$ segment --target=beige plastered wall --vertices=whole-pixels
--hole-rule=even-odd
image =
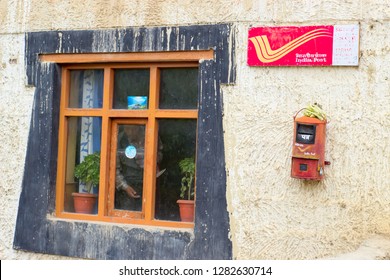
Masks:
[[[176,0],[137,0],[106,1],[100,0],[70,1],[57,0],[45,1],[32,0],[28,1],[5,0],[0,2],[0,238],[0,259],[51,259],[59,257],[12,250],[13,236],[20,194],[34,89],[25,85],[24,47],[24,33],[29,31],[96,29],[135,26],[154,26],[232,23],[236,34],[236,57],[237,77],[235,85],[223,85],[225,147],[227,178],[227,196],[231,227],[230,233],[233,244],[233,257],[237,259],[315,259],[352,251],[368,236],[375,233],[390,234],[390,35],[390,3],[386,0],[309,0],[286,1],[282,0],[222,0],[218,1]],[[360,61],[358,67],[248,67],[246,63],[247,37],[248,29],[253,26],[304,25],[322,25],[360,24]],[[290,178],[290,170],[294,113],[311,102],[319,102],[331,118],[327,128],[326,157],[332,164],[325,169],[326,179],[321,182],[305,182]]]

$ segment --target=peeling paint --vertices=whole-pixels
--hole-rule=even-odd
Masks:
[[[73,38],[68,30],[101,30],[118,29],[117,43],[109,48],[121,51],[138,51],[143,41],[129,47],[127,43],[135,34],[122,31],[130,26],[148,27],[167,26],[166,30],[160,30],[161,46],[167,50],[177,50],[178,25],[230,22],[234,26],[229,35],[229,61],[238,61],[228,66],[227,85],[223,85],[223,124],[227,179],[227,197],[230,221],[229,235],[233,244],[233,259],[311,259],[336,254],[354,249],[372,232],[389,233],[390,201],[389,189],[390,159],[389,64],[389,22],[390,8],[387,0],[347,1],[264,1],[244,0],[201,1],[193,9],[193,1],[163,0],[149,1],[137,0],[108,2],[103,0],[61,1],[48,5],[36,0],[18,1],[0,1],[0,109],[2,133],[0,137],[0,161],[8,163],[0,165],[0,184],[1,202],[6,204],[1,213],[0,259],[55,259],[57,256],[36,254],[13,250],[12,245],[29,128],[34,129],[40,126],[39,119],[32,117],[39,113],[38,98],[33,98],[34,86],[41,70],[37,65],[35,56],[24,57],[24,32],[28,43],[32,31],[59,31],[57,53],[81,53],[80,38]],[[360,67],[312,68],[249,68],[246,64],[247,31],[250,26],[345,24],[360,22],[360,50]],[[327,132],[327,158],[333,163],[326,171],[326,181],[319,183],[307,183],[289,179],[292,126],[292,113],[313,101],[321,102],[332,119]],[[209,82],[200,84],[201,100],[207,100]],[[46,51],[47,38],[40,37],[33,43],[41,45],[42,52]],[[189,39],[199,49],[205,48],[195,43],[202,33]],[[10,58],[18,58],[16,65],[8,63]],[[43,174],[37,173],[31,177],[41,180]],[[109,232],[103,232],[107,238],[116,238]],[[208,119],[204,116],[198,119],[204,124]],[[209,74],[206,68],[202,68],[202,75]],[[50,101],[44,98],[45,108]],[[93,49],[100,50],[101,46],[95,45]],[[92,52],[92,46],[84,51]],[[32,236],[31,240],[36,241],[38,237]]]
[[[150,227],[138,226],[130,229],[103,223],[90,223],[48,219],[47,215],[54,210],[54,194],[57,147],[59,100],[59,67],[50,63],[40,63],[37,53],[57,53],[60,47],[64,49],[76,49],[81,52],[118,52],[119,42],[123,42],[123,48],[134,48],[138,51],[165,51],[169,46],[159,49],[161,38],[157,38],[156,34],[166,34],[166,27],[110,30],[45,32],[29,33],[26,37],[27,74],[29,82],[37,87],[35,96],[33,116],[26,159],[26,165],[22,187],[21,200],[16,226],[14,244],[15,249],[83,258],[116,259],[231,259],[231,243],[228,237],[229,223],[225,196],[226,188],[223,147],[223,135],[219,127],[222,121],[219,83],[229,80],[227,65],[234,65],[225,60],[205,61],[200,65],[201,71],[207,69],[208,76],[203,74],[199,82],[202,91],[200,103],[203,104],[198,113],[206,120],[199,125],[198,132],[199,138],[197,147],[198,151],[197,179],[196,218],[193,234],[172,229],[161,231],[152,231]],[[229,25],[177,27],[176,37],[171,38],[170,47],[180,45],[183,50],[191,49],[191,43],[187,39],[199,29],[205,35],[214,32],[214,40],[209,40],[207,36],[198,39],[197,44],[202,46],[209,44],[206,48],[217,47],[220,41],[228,42]],[[222,159],[218,165],[208,165],[214,158]],[[221,56],[227,57],[227,49],[219,49]],[[110,234],[119,238],[120,243],[108,237]],[[68,39],[60,43],[59,37]],[[217,76],[216,68],[221,69]],[[95,234],[84,234],[89,231]],[[34,181],[30,180],[33,174]],[[207,191],[212,187],[212,192]]]

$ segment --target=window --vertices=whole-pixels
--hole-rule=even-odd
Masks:
[[[198,104],[198,62],[181,62],[113,63],[62,64],[62,76],[56,197],[56,217],[96,221],[152,225],[174,227],[193,227],[193,222],[181,222],[177,203],[180,193],[182,178],[179,166],[180,159],[189,158],[196,159]],[[87,156],[93,154],[100,156],[99,183],[92,186],[82,180],[78,180],[76,175],[79,164],[85,161]],[[90,213],[76,211],[72,193],[87,192],[94,194],[96,200]]]
[[[50,254],[92,259],[232,259],[232,244],[229,235],[229,217],[226,200],[226,179],[222,117],[222,84],[234,84],[236,77],[235,48],[235,26],[230,24],[126,28],[103,30],[80,30],[29,32],[25,34],[26,83],[35,88],[32,116],[21,192],[14,238],[14,249]],[[115,70],[147,69],[150,76],[149,83],[148,110],[151,110],[152,92],[153,71],[159,72],[159,78],[170,74],[162,72],[179,68],[198,68],[198,114],[193,118],[178,117],[178,119],[157,115],[169,111],[180,114],[182,110],[163,107],[175,96],[160,97],[163,91],[159,90],[158,110],[154,111],[155,135],[160,138],[165,150],[168,141],[162,138],[174,134],[173,127],[189,129],[185,122],[196,122],[196,191],[195,223],[186,223],[169,219],[169,208],[165,207],[167,192],[161,192],[156,179],[153,205],[144,203],[144,218],[116,217],[108,213],[110,166],[115,159],[110,158],[111,150],[116,142],[111,139],[115,136],[114,129],[125,129],[121,125],[145,125],[145,146],[152,138],[147,134],[153,123],[144,109],[116,108],[127,104],[126,99],[114,104]],[[75,167],[79,151],[77,147],[78,133],[87,117],[97,127],[101,126],[100,149],[101,161],[105,157],[105,163],[100,178],[98,203],[94,214],[76,214],[72,208],[65,209],[65,189],[66,175],[71,176],[66,165],[73,153]],[[77,91],[66,97],[71,105],[60,108],[61,86],[64,92],[70,92],[69,88],[78,85],[70,82],[72,70],[75,79],[83,75],[79,71],[94,71],[94,81],[101,81],[101,106],[98,102],[90,108],[81,108]],[[167,169],[162,176],[172,174],[170,167],[166,165],[170,155],[164,153],[160,166]],[[167,177],[165,187],[177,186]],[[119,220],[133,224],[127,225],[110,222]],[[183,108],[183,114],[195,109]],[[62,72],[68,80],[67,84],[61,77]],[[186,67],[180,63],[190,63],[191,67]],[[155,225],[165,226],[155,231]],[[158,80],[153,86],[162,86]],[[70,137],[71,129],[76,136]],[[132,215],[138,212],[126,211]],[[93,131],[98,136],[98,130]]]

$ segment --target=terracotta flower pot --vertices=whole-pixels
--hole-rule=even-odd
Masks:
[[[90,214],[92,213],[97,199],[97,195],[96,194],[84,193],[72,193],[73,198],[74,200],[74,204],[75,212],[77,213]]]
[[[194,201],[192,200],[178,200],[177,202],[179,206],[180,215],[181,221],[186,222],[193,222],[194,220]]]

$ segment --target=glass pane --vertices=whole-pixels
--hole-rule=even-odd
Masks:
[[[76,212],[90,214],[97,214],[97,197],[99,186],[100,162],[101,136],[101,118],[97,117],[68,117],[68,130],[67,149],[66,162],[65,185],[65,196],[64,209],[68,212]],[[89,211],[85,208],[80,208],[76,203],[79,199],[72,193],[82,193],[93,194],[94,200]],[[85,198],[82,198],[82,207],[87,205]]]
[[[161,69],[160,80],[160,95],[159,108],[164,109],[197,109],[198,105],[198,68],[167,68],[165,69]]]
[[[196,120],[179,120],[163,119],[159,121],[159,138],[157,162],[157,172],[155,210],[155,219],[180,221],[179,210],[176,200],[180,199],[182,180],[183,176],[179,167],[179,162],[186,158],[190,158],[194,161],[196,149]],[[190,194],[190,199],[193,199],[194,189],[193,184],[192,189],[184,193],[183,199],[188,199],[188,194]]]
[[[145,125],[138,125],[133,124],[129,125],[119,125],[117,139],[118,139],[117,146],[116,171],[115,209],[129,210],[134,211],[142,211],[143,178],[144,172],[144,158],[145,136]]]
[[[104,75],[103,70],[71,70],[70,73],[70,85],[69,108],[102,108],[103,84]]]
[[[150,77],[149,69],[127,69],[119,70],[115,70],[114,90],[114,94],[113,109],[147,109],[148,104],[149,90],[149,75]]]

